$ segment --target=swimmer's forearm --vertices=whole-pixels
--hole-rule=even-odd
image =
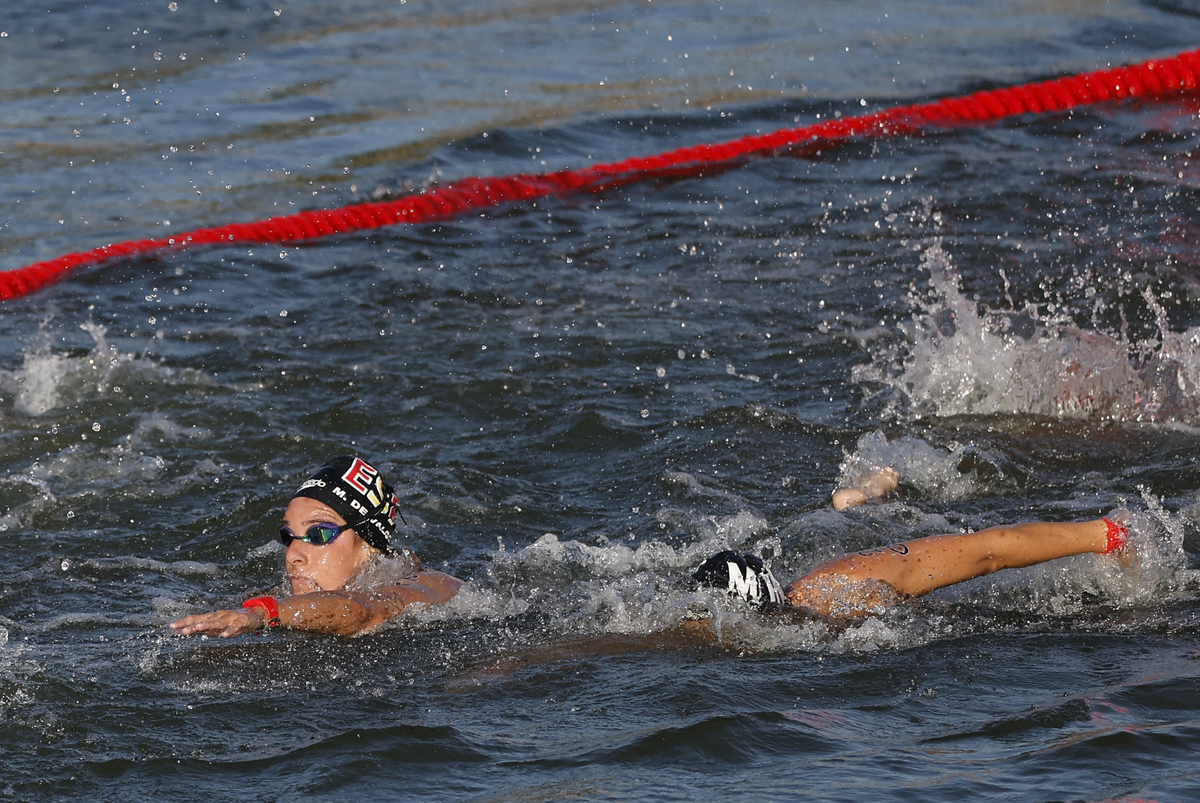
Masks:
[[[334,635],[355,635],[371,628],[398,612],[403,606],[388,605],[355,598],[343,592],[317,592],[295,596],[278,601],[279,626]],[[185,617],[172,623],[171,628],[183,635],[210,635],[227,638],[264,629],[268,626],[265,611],[257,607],[234,610],[221,610]]]
[[[1107,548],[1108,521],[1103,519],[1083,522],[1051,523],[1038,522],[988,529],[975,534],[988,540],[984,542],[995,554],[994,560],[1001,560],[1005,564],[1001,568],[1018,568],[1062,557],[1091,552],[1104,553]]]
[[[284,627],[325,634],[351,636],[372,628],[399,612],[403,605],[387,604],[345,592],[332,591],[296,595],[279,601],[280,625]]]
[[[350,636],[366,632],[401,613],[409,604],[442,604],[454,596],[463,585],[462,581],[441,572],[422,572],[423,582],[402,583],[367,594],[343,591],[324,591],[295,595],[278,601],[279,626],[319,633]],[[266,628],[267,621],[264,609],[259,606],[234,611],[224,610],[185,617],[172,623],[170,627],[183,635],[214,635],[226,638]]]

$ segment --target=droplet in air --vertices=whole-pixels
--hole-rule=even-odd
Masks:
[[[644,419],[649,417],[650,413],[651,412],[647,409],[642,409],[640,412],[640,416]]]
[[[164,55],[161,50],[155,50],[153,54],[153,58],[157,61],[161,61],[163,59]]]
[[[168,5],[168,9],[173,12],[178,10],[178,2],[169,2]]]

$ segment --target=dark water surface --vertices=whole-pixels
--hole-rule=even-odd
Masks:
[[[1200,706],[1196,556],[1200,546],[1200,172],[1196,98],[1152,105],[1129,103],[838,150],[810,160],[771,158],[716,176],[510,207],[436,226],[403,227],[301,247],[212,250],[108,265],[0,309],[0,800],[457,800],[1186,801],[1199,799]],[[133,0],[94,3],[15,0],[0,8],[0,269],[118,240],[350,202],[468,176],[577,166],[978,89],[1173,54],[1200,44],[1200,4],[1188,2],[520,2]],[[271,539],[289,492],[327,457],[353,449],[372,457],[395,481],[405,510],[404,540],[429,563],[473,581],[455,601],[358,640],[280,633],[225,641],[177,638],[165,624],[188,612],[232,605],[279,584],[282,549]],[[1125,507],[1139,556],[1132,566],[1089,555],[975,581],[840,632],[771,621],[693,591],[682,580],[708,553],[727,546],[760,551],[786,579],[843,550],[1015,521],[1094,517]],[[825,503],[839,478],[885,463],[903,471],[901,494],[882,504],[836,514]],[[700,603],[714,611],[714,641],[686,640],[675,628]]]

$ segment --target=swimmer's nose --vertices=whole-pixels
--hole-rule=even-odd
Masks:
[[[287,548],[285,554],[285,564],[289,566],[296,565],[300,565],[307,562],[308,555],[304,548],[305,544],[299,540],[294,540]]]

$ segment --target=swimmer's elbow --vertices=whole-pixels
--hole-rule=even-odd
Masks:
[[[465,585],[464,581],[458,579],[448,575],[447,581],[439,591],[437,603],[442,604],[447,602],[456,596],[460,590]]]

